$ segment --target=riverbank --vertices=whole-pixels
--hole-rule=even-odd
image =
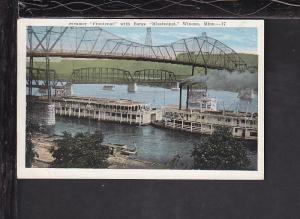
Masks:
[[[55,140],[59,139],[58,138],[58,136],[51,136],[47,134],[41,133],[33,133],[32,136],[32,141],[35,150],[38,155],[32,165],[32,167],[37,168],[47,168],[54,159],[51,154],[50,151],[51,148],[55,146],[56,146]]]
[[[127,156],[122,156],[110,156],[108,159],[108,161],[110,165],[108,168],[109,169],[159,169],[163,168],[163,165],[149,161],[141,160]]]
[[[47,134],[38,132],[32,134],[32,142],[35,148],[35,150],[38,155],[32,165],[33,168],[49,168],[51,163],[54,159],[50,153],[50,149],[57,146],[55,141],[60,138],[60,136]],[[134,157],[122,155],[115,156],[111,154],[107,160],[109,164],[108,169],[158,169],[163,167],[163,165],[145,160],[137,159]]]

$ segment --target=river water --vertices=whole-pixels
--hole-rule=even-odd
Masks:
[[[135,92],[127,92],[127,85],[114,85],[114,91],[102,90],[104,85],[94,84],[74,84],[73,87],[74,95],[82,96],[105,97],[109,98],[130,99],[147,103],[149,103],[154,107],[160,107],[164,105],[171,104],[179,104],[179,90],[174,90],[158,87],[142,86],[138,85],[138,90]],[[226,91],[208,90],[208,96],[216,98],[218,102],[218,109],[238,110],[240,111],[257,112],[257,95],[254,95],[254,99],[250,102],[237,98],[238,93]],[[185,104],[186,96],[186,90],[183,90],[182,95],[182,104]]]
[[[176,154],[180,154],[186,163],[191,164],[192,160],[190,156],[194,144],[198,143],[201,137],[200,135],[189,133],[157,128],[150,126],[132,126],[107,122],[97,121],[85,119],[75,119],[56,117],[56,124],[53,128],[54,133],[60,135],[65,131],[71,132],[73,135],[77,132],[94,131],[98,129],[102,130],[104,137],[104,142],[117,143],[126,144],[130,146],[136,145],[137,149],[137,158],[161,163],[165,163],[171,160]],[[149,103],[154,107],[160,107],[167,104],[178,104],[179,98],[179,91],[159,87],[139,86],[137,92],[127,92],[127,85],[114,85],[114,91],[103,90],[104,85],[94,84],[74,84],[73,89],[74,95],[79,96],[83,96],[130,99]],[[237,97],[237,93],[225,91],[208,90],[208,95],[217,99],[219,109],[235,110],[253,112],[257,112],[257,96],[250,102],[239,100]],[[247,141],[246,146],[247,153],[252,165],[248,168],[254,171],[257,167],[257,143],[253,141]],[[186,92],[183,92],[183,101],[186,97]]]

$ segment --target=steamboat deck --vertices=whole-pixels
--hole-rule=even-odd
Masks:
[[[151,108],[149,104],[125,99],[111,99],[90,97],[86,97],[68,96],[70,97],[59,98],[55,100],[55,111],[56,115],[83,118],[91,118],[96,120],[113,121],[113,122],[126,123],[136,125],[146,125],[151,123],[151,121],[162,120],[162,115],[161,111],[155,108]]]
[[[161,127],[180,130],[195,133],[212,134],[216,127],[221,126],[225,126],[231,128],[233,137],[240,138],[252,140],[257,140],[257,113],[236,112],[230,111],[204,111],[201,109],[184,109],[179,110],[177,106],[173,105],[163,106],[163,116],[162,121],[155,122],[157,123],[155,124]]]

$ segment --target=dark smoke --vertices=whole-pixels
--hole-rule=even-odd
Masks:
[[[221,70],[217,71],[209,71],[207,76],[199,75],[190,77],[184,80],[183,83],[206,83],[208,89],[221,90],[237,92],[246,88],[250,88],[256,91],[257,91],[258,85],[258,77],[257,73],[243,72],[229,72],[224,70]]]

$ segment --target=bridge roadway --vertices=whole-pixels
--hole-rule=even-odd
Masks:
[[[52,52],[27,52],[27,57],[51,57],[72,58],[77,58],[98,59],[108,59],[125,60],[146,61],[155,62],[166,63],[183,65],[187,65],[197,67],[209,68],[218,70],[222,70],[225,69],[230,71],[237,70],[246,70],[247,67],[245,63],[245,66],[239,64],[235,64],[232,66],[223,66],[211,64],[208,66],[204,63],[191,63],[191,61],[187,60],[171,59],[167,59],[163,57],[147,57],[127,56],[121,55],[101,54],[87,53],[89,52],[84,53],[64,52],[54,51],[50,51]]]

